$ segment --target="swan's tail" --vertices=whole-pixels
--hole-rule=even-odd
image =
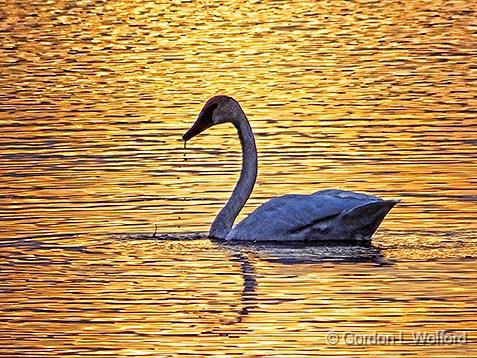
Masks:
[[[400,200],[381,200],[362,205],[352,209],[342,214],[342,219],[347,226],[353,229],[351,234],[357,239],[366,240],[370,240],[372,236],[388,213]]]

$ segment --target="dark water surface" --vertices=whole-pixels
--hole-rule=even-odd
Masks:
[[[384,2],[260,2],[28,1],[0,3],[0,356],[117,356],[290,355],[294,356],[341,355],[477,356],[477,238],[477,21],[477,5],[471,1]],[[186,151],[180,139],[208,97],[219,93],[231,95],[241,103],[254,129],[259,153],[259,176],[255,190],[239,219],[269,198],[286,193],[308,193],[327,188],[349,189],[402,200],[382,223],[371,247],[314,247],[222,244],[184,233],[204,232],[231,192],[240,168],[240,147],[232,126],[216,127],[189,143]],[[452,338],[466,337],[466,342],[415,345],[412,335],[442,331]],[[394,342],[359,344],[364,335],[393,335]],[[338,345],[326,341],[331,331],[338,332]],[[156,226],[160,238],[151,238]]]

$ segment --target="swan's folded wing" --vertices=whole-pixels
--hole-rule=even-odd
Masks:
[[[314,226],[324,225],[335,217],[348,210],[368,202],[378,201],[382,199],[369,195],[345,191],[335,190],[325,190],[309,195],[301,195],[291,194],[275,198],[263,204],[238,224],[234,228],[226,238],[230,240],[278,240],[282,241],[287,240],[294,240],[293,236],[303,230],[309,227]]]

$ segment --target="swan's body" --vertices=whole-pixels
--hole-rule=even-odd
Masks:
[[[388,211],[395,205],[397,201],[389,200],[384,201],[377,197],[353,192],[330,189],[316,192],[310,195],[301,195],[291,194],[271,199],[262,205],[234,227],[227,236],[227,240],[268,240],[291,241],[304,240],[363,241],[369,241]]]
[[[210,99],[204,106],[196,122],[183,136],[183,140],[187,141],[213,125],[230,122],[237,128],[242,147],[243,159],[241,174],[236,186],[228,202],[213,221],[209,234],[213,238],[231,240],[277,241],[315,241],[319,240],[340,241],[369,241],[381,222],[389,211],[398,201],[394,200],[383,200],[375,196],[335,189],[319,191],[310,195],[302,195],[292,194],[279,197],[270,200],[259,207],[233,228],[234,221],[248,199],[253,189],[257,174],[257,154],[254,137],[249,123],[238,102],[228,96],[217,96]]]

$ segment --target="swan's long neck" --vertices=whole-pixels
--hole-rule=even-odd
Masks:
[[[212,238],[225,239],[227,235],[231,230],[234,222],[236,218],[248,199],[253,189],[257,175],[257,152],[253,133],[250,125],[244,113],[242,113],[244,117],[234,123],[237,129],[241,143],[243,159],[241,173],[238,181],[233,191],[231,196],[226,204],[218,214],[211,226],[209,234]]]

